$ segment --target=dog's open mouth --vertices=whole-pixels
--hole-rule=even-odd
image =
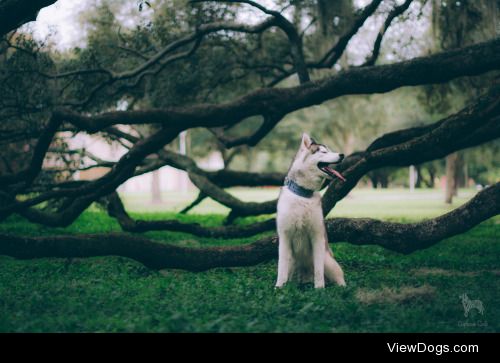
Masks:
[[[318,164],[318,168],[322,171],[328,175],[333,177],[334,176],[340,179],[345,182],[346,180],[342,174],[336,170],[332,168],[332,164],[333,165],[337,163],[333,163],[319,162]]]

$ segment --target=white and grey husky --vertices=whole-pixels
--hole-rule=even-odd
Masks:
[[[341,286],[345,286],[344,273],[335,259],[328,243],[321,203],[321,196],[319,191],[327,179],[331,180],[335,176],[345,181],[344,177],[337,171],[332,168],[332,164],[340,163],[345,155],[330,151],[328,147],[317,143],[308,135],[304,133],[299,150],[295,157],[289,170],[279,197],[277,208],[277,227],[279,238],[279,251],[278,274],[276,287],[282,287],[288,280],[293,279],[299,282],[314,282],[315,288],[323,288],[325,284],[325,277]]]

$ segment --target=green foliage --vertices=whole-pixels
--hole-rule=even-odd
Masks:
[[[467,163],[468,173],[470,177],[473,177],[478,184],[486,185],[490,185],[500,180],[500,160],[498,156],[500,153],[500,140],[495,140],[495,141],[482,145],[476,148],[465,151],[465,159]]]

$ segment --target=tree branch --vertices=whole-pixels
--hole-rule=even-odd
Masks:
[[[317,62],[308,66],[316,68],[331,68],[340,58],[344,52],[348,44],[351,39],[358,31],[362,27],[365,22],[376,10],[382,1],[383,0],[374,0],[368,5],[360,11],[358,15],[356,16],[350,29],[349,29],[344,33],[333,47],[327,51],[323,57]]]
[[[383,0],[374,0],[359,12],[353,21],[352,25],[322,57],[318,61],[310,62],[306,62],[306,68],[311,69],[318,69],[331,68],[342,56],[350,40],[358,31],[362,27],[364,23],[376,10],[382,1]],[[284,72],[280,75],[269,82],[268,87],[273,87],[294,73],[295,69]]]
[[[402,14],[408,9],[411,4],[413,0],[406,0],[403,4],[396,7],[390,12],[380,30],[374,43],[373,50],[371,55],[365,62],[362,66],[371,66],[375,64],[375,62],[378,58],[380,51],[382,41],[384,36],[390,25],[394,19]]]
[[[346,241],[353,244],[364,245],[377,245],[390,250],[406,254],[429,247],[442,240],[458,234],[464,233],[483,221],[500,213],[500,183],[496,183],[480,192],[468,202],[452,211],[441,216],[421,222],[405,224],[401,223],[385,222],[372,219],[355,219],[337,218],[326,221],[329,239],[336,241]]]
[[[347,194],[367,172],[384,166],[406,166],[418,164],[443,157],[455,151],[474,146],[500,137],[500,87],[495,87],[487,94],[479,98],[476,102],[457,113],[428,126],[407,129],[387,134],[373,142],[365,152],[355,153],[346,158],[338,168],[348,181],[342,183],[336,180],[332,181],[322,199],[324,214],[327,215],[339,200]]]
[[[155,123],[170,127],[182,125],[182,129],[198,127],[218,127],[234,125],[248,117],[262,115],[285,115],[294,111],[330,100],[343,95],[353,94],[382,93],[404,86],[440,83],[459,77],[476,75],[500,68],[500,39],[425,57],[418,58],[394,64],[350,69],[328,78],[289,88],[263,88],[230,102],[219,104],[200,104],[187,107],[174,107],[163,109],[128,111],[115,111],[93,116],[82,115],[68,110],[61,110],[54,112],[61,118],[72,123],[88,132],[95,132],[116,124],[138,124]]]
[[[192,209],[198,205],[204,200],[208,197],[206,194],[201,191],[198,194],[198,195],[194,201],[184,208],[178,213],[182,214],[186,214]]]
[[[253,236],[259,233],[271,230],[275,227],[275,221],[272,219],[247,225],[238,225],[211,227],[204,227],[197,223],[183,223],[177,220],[160,220],[156,221],[140,220],[135,220],[128,215],[117,193],[115,192],[106,198],[108,214],[112,217],[116,218],[123,230],[129,232],[164,231],[164,230],[189,233],[199,237],[220,238],[228,239],[233,238],[241,238]]]
[[[296,71],[299,78],[299,82],[302,84],[310,81],[308,70],[305,61],[303,51],[302,37],[298,33],[294,25],[279,12],[268,9],[254,1],[248,0],[192,0],[191,3],[208,2],[206,1],[213,2],[236,3],[247,4],[258,9],[266,14],[271,15],[276,21],[275,25],[281,29],[287,36],[290,46],[290,52],[293,60],[295,73]]]
[[[115,255],[133,259],[152,269],[175,268],[193,271],[202,271],[218,267],[250,266],[277,258],[277,237],[266,237],[247,245],[226,247],[187,248],[121,233],[105,233],[85,235],[65,235],[42,237],[22,237],[0,233],[0,254],[6,255],[21,259],[27,259],[47,257],[86,257]],[[467,203],[453,211],[439,217],[419,223],[403,224],[364,219],[342,219],[327,221],[327,229],[329,240],[350,242],[356,244],[376,244],[401,253],[409,253],[418,249],[427,248],[441,240],[469,230],[476,225],[500,212],[500,182],[481,191]]]

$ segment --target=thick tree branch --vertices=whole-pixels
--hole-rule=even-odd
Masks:
[[[250,266],[277,258],[277,237],[266,237],[248,245],[228,247],[187,248],[122,233],[106,233],[104,234],[78,235],[66,235],[43,237],[22,237],[4,234],[0,235],[0,254],[25,259],[48,257],[85,257],[113,255],[127,257],[140,262],[151,269],[175,268],[193,271],[202,271],[217,267]],[[402,224],[365,219],[355,220],[342,219],[327,221],[327,228],[329,240],[350,242],[356,244],[376,244],[401,253],[409,253],[418,249],[427,248],[441,240],[469,230],[476,225],[500,212],[500,182],[481,191],[467,203],[453,211],[437,218],[418,223]]]
[[[406,254],[429,247],[442,240],[458,234],[464,233],[483,221],[500,213],[500,183],[496,183],[480,192],[468,202],[453,211],[438,217],[421,222],[405,224],[401,223],[385,222],[368,218],[364,219],[355,219],[337,218],[326,221],[329,239],[335,241],[346,241],[353,244],[366,245],[378,245],[387,249]]]
[[[344,184],[333,180],[323,198],[323,204],[325,215],[332,209],[336,202],[344,197],[357,183],[360,178],[371,170],[385,166],[400,166],[420,163],[442,157],[454,151],[486,142],[500,136],[500,124],[499,119],[500,99],[497,87],[472,105],[452,116],[428,126],[403,130],[386,135],[378,139],[364,152],[350,155],[339,167],[348,180]],[[103,180],[87,183],[79,187],[51,191],[39,196],[20,202],[6,203],[6,207],[0,208],[0,215],[15,212],[20,212],[32,221],[53,225],[67,225],[92,201],[111,192],[122,182],[132,175],[136,167],[148,153],[168,142],[166,135],[174,136],[173,131],[165,130],[150,138],[136,144],[130,152],[136,155],[129,164],[125,156]],[[209,196],[232,209],[229,220],[243,216],[274,213],[276,205],[274,201],[262,203],[245,203],[230,195],[212,181],[197,168],[192,160],[184,158],[186,170],[194,170],[191,174],[193,182]],[[50,217],[44,217],[43,213],[37,210],[24,211],[28,207],[52,198],[84,195],[88,191],[89,197],[79,197],[80,202],[69,210]],[[238,175],[242,182],[247,177],[250,182],[251,176],[227,171],[211,175],[222,184],[222,179]],[[276,183],[282,178],[276,175]]]
[[[367,172],[385,166],[403,166],[416,165],[426,161],[434,160],[445,156],[455,151],[474,146],[500,137],[500,87],[495,87],[487,94],[479,98],[476,102],[457,113],[431,125],[403,130],[387,134],[373,142],[366,151],[352,154],[338,168],[348,180],[344,184],[334,179],[323,196],[323,208],[325,215],[348,193]]]
[[[156,221],[140,220],[135,220],[128,215],[117,193],[114,193],[107,197],[107,207],[109,216],[116,218],[123,230],[129,232],[135,232],[158,231],[164,230],[189,233],[199,237],[220,238],[228,239],[231,238],[242,238],[256,235],[256,234],[271,230],[275,227],[275,221],[271,219],[266,221],[253,223],[248,225],[238,225],[211,227],[204,227],[197,223],[183,223],[177,220],[160,220]]]
[[[266,116],[263,122],[255,132],[249,135],[238,137],[229,137],[224,135],[223,130],[219,129],[212,129],[213,133],[217,137],[218,141],[222,143],[227,149],[243,145],[254,146],[258,144],[281,120],[283,116],[272,115],[274,116]]]
[[[170,150],[163,149],[157,153],[159,158],[162,162],[161,166],[166,165],[195,174],[204,176],[210,181],[219,187],[224,188],[236,186],[267,186],[271,185],[278,186],[282,185],[285,175],[280,173],[255,173],[225,169],[214,171],[207,171],[199,168],[194,160],[187,156],[170,151]]]
[[[350,69],[328,78],[318,81],[312,81],[300,86],[288,88],[259,89],[247,95],[230,102],[219,104],[201,104],[184,107],[135,111],[115,111],[93,116],[86,116],[67,110],[60,110],[56,112],[59,117],[89,132],[95,132],[116,124],[136,124],[157,123],[169,127],[182,125],[182,129],[197,127],[217,127],[234,125],[247,117],[262,115],[285,115],[294,111],[330,100],[343,95],[354,94],[381,93],[405,86],[439,83],[448,81],[457,77],[477,75],[500,68],[500,39],[491,41],[459,49],[394,64]]]
[[[210,181],[207,177],[198,174],[190,173],[189,176],[191,180],[200,190],[211,198],[223,205],[231,209],[229,221],[231,221],[238,217],[266,214],[270,214],[276,212],[276,205],[277,201],[275,200],[260,203],[254,202],[244,202],[230,194]]]
[[[104,196],[111,193],[122,183],[134,175],[136,168],[144,159],[148,155],[157,151],[164,146],[172,141],[178,134],[178,130],[174,129],[162,128],[151,136],[138,142],[131,148],[129,152],[122,157],[106,175],[94,181],[83,184],[74,188],[60,189],[53,190],[30,199],[22,201],[12,200],[13,198],[7,200],[11,203],[0,209],[0,218],[4,218],[10,214],[16,212],[20,214],[32,222],[39,223],[51,226],[66,226],[72,223],[91,203]],[[50,212],[44,212],[38,209],[29,208],[32,206],[53,198],[71,198],[72,202],[63,210],[54,213]]]
[[[46,127],[41,134],[34,149],[32,158],[30,164],[26,169],[14,174],[11,174],[0,176],[0,187],[20,182],[22,182],[22,189],[30,185],[36,177],[41,169],[43,161],[53,139],[53,138],[61,124],[61,120],[54,117],[49,120],[49,121]]]

